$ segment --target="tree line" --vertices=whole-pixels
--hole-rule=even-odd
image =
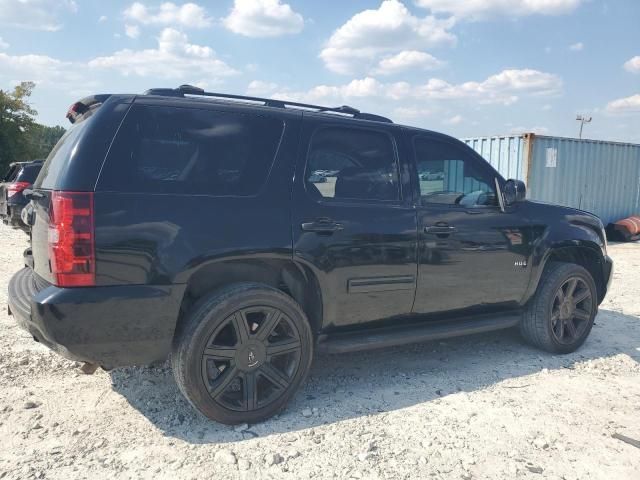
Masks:
[[[11,162],[24,161],[46,158],[51,150],[66,131],[62,126],[47,126],[39,124],[35,120],[37,112],[28,102],[35,86],[34,82],[22,82],[10,91],[0,90],[0,178],[7,170]]]

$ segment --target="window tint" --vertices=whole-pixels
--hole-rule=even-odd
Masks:
[[[28,165],[24,166],[16,178],[16,181],[20,181],[32,183],[35,181],[41,168],[40,163],[35,165]]]
[[[77,144],[80,138],[82,133],[90,122],[90,120],[75,124],[65,132],[49,154],[34,184],[34,188],[55,189],[59,179],[68,165],[69,158],[74,154],[74,148]]]
[[[307,191],[314,197],[340,200],[344,199],[390,201],[399,199],[399,190],[398,171],[394,147],[391,137],[381,132],[341,127],[321,128],[313,136],[308,156],[306,174]]]
[[[259,116],[194,109],[167,107],[150,107],[134,106],[127,115],[108,156],[99,183],[99,189],[124,191],[162,193],[176,193],[247,196],[256,194],[265,183],[276,153],[284,126],[282,121]]]
[[[479,161],[461,147],[448,142],[433,140],[417,137],[414,142],[419,183],[422,203],[427,204],[431,203],[457,205],[466,207],[475,206],[497,206],[497,198],[494,185],[494,179],[489,172],[484,169]]]

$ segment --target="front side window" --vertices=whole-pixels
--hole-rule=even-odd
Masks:
[[[305,178],[307,190],[314,198],[332,200],[398,201],[399,197],[399,178],[395,150],[392,138],[388,134],[378,131],[340,127],[320,128],[313,136],[309,150]]]
[[[498,205],[494,183],[494,179],[479,163],[477,159],[472,156],[460,146],[448,142],[419,137],[415,137],[414,142],[419,185],[422,204],[442,204],[466,207],[481,206],[494,206]]]
[[[172,107],[150,107],[134,106],[128,114],[118,134],[107,159],[99,183],[101,189],[133,192],[170,193],[246,196],[255,195],[265,183],[274,160],[284,127],[283,121],[255,115]]]

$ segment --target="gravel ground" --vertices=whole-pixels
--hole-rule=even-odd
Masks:
[[[640,244],[620,244],[609,247],[617,266],[612,290],[601,308],[590,338],[578,353],[554,357],[524,345],[515,332],[508,331],[398,348],[317,358],[309,380],[283,414],[262,424],[230,427],[212,423],[195,413],[180,395],[168,368],[129,368],[87,376],[79,373],[78,364],[62,359],[36,343],[5,314],[6,288],[10,275],[21,267],[21,252],[26,246],[25,234],[0,227],[0,415],[0,478],[74,478],[224,479],[313,478],[464,478],[640,479],[640,449],[612,437],[616,432],[640,440]]]

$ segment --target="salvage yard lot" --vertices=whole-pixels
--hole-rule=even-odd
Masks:
[[[615,432],[640,440],[640,244],[610,245],[610,253],[616,263],[612,289],[602,306],[592,333],[583,348],[568,356],[552,356],[524,345],[517,333],[509,331],[356,354],[317,357],[308,382],[282,415],[261,424],[230,427],[213,423],[196,414],[180,395],[168,368],[128,368],[87,376],[80,373],[76,364],[61,358],[34,342],[6,313],[6,290],[10,276],[21,267],[21,255],[27,244],[24,233],[0,227],[0,415],[0,478],[20,479],[121,478],[251,478],[465,478],[637,479],[640,471],[640,449],[612,437]]]

